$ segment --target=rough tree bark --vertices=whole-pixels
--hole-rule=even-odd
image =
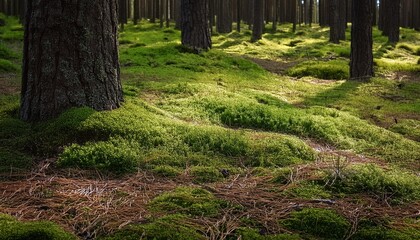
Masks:
[[[255,42],[261,39],[262,37],[263,30],[264,24],[264,0],[254,0],[254,10],[253,8],[254,14],[254,18],[252,35],[251,42]]]
[[[389,18],[388,23],[388,38],[390,43],[396,43],[399,41],[400,29],[400,0],[393,0],[388,2],[389,11],[392,15],[385,16]]]
[[[198,52],[202,50],[206,50],[211,48],[211,35],[209,26],[208,21],[208,0],[181,0],[181,30],[182,44],[187,47],[192,49]]]
[[[232,32],[232,0],[218,0],[219,4],[218,6],[217,23],[217,32],[222,33],[228,33]]]
[[[115,0],[81,0],[77,1],[67,0],[56,1],[44,0],[29,0],[25,22],[24,52],[22,76],[22,87],[20,117],[26,121],[36,121],[49,119],[72,107],[87,106],[97,110],[109,110],[118,108],[123,100],[122,93],[118,55],[117,30],[118,26],[117,7]]]
[[[372,22],[373,12],[372,5],[370,1],[362,0],[353,0],[352,15],[351,44],[351,52],[350,71],[350,75],[351,79],[356,79],[367,80],[374,75],[373,69],[372,36]]]

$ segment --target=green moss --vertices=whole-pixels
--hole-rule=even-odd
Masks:
[[[169,213],[179,213],[186,214],[194,216],[204,216],[209,217],[218,215],[220,210],[227,204],[222,201],[217,199],[209,192],[205,190],[200,188],[184,187],[179,187],[174,190],[170,192],[165,193],[155,198],[150,202],[149,207],[154,211]]]
[[[261,235],[258,231],[258,230],[250,228],[239,228],[239,229],[235,231],[234,237],[228,238],[230,240],[236,239],[249,240],[297,240],[301,239],[298,235],[294,234],[294,235],[290,234],[286,234],[266,235]]]
[[[315,138],[345,149],[353,149],[359,152],[384,158],[386,160],[395,162],[400,161],[410,161],[420,158],[420,154],[414,150],[419,147],[418,143],[405,139],[398,135],[375,126],[371,125],[366,122],[344,112],[326,108],[316,107],[307,109],[285,108],[280,109],[272,106],[263,105],[244,99],[220,101],[212,98],[202,99],[198,104],[202,106],[208,111],[219,117],[222,123],[232,127],[239,127],[252,128],[292,134],[305,137]]]
[[[336,183],[338,188],[339,188],[346,192],[353,193],[362,193],[366,192],[371,193],[383,200],[393,203],[397,203],[414,201],[418,201],[420,198],[420,178],[413,174],[398,170],[386,171],[376,165],[371,164],[367,165],[359,165],[345,171],[346,178]]]
[[[20,222],[16,220],[12,217],[8,215],[0,214],[0,238],[10,240],[24,240],[28,239],[33,240],[76,240],[77,238],[73,235],[64,231],[63,229],[53,223],[44,221],[40,222]]]
[[[123,229],[118,231],[111,236],[98,238],[104,240],[136,240],[140,239],[155,240],[165,240],[169,239],[176,240],[198,240],[205,239],[199,232],[199,227],[189,222],[185,216],[180,215],[170,215],[154,220],[150,223],[131,225]]]
[[[302,78],[300,77],[310,76],[322,79],[334,79],[338,80],[343,79],[347,79],[349,76],[349,69],[347,61],[337,60],[325,62],[313,61],[309,61],[299,64],[294,67],[287,70],[287,74],[293,77],[297,77]]]
[[[32,165],[32,159],[28,156],[24,154],[17,151],[10,150],[1,148],[0,146],[0,173],[13,173],[24,170],[28,170]]]
[[[0,59],[0,73],[14,73],[19,71],[19,70],[18,66],[14,64],[10,61],[5,59]]]
[[[296,187],[289,189],[288,189],[283,193],[299,198],[312,200],[315,199],[330,199],[332,195],[331,194],[331,193],[326,190],[321,186],[313,183],[305,182],[300,182]]]
[[[292,212],[290,217],[282,222],[283,225],[290,229],[299,231],[300,232],[318,237],[329,239],[343,239],[346,235],[349,229],[350,225],[348,221],[344,218],[333,211],[324,209],[311,208],[307,208],[300,211]]]
[[[8,47],[7,46],[0,43],[0,59],[4,59],[9,60],[15,59],[19,56],[14,52]],[[5,63],[0,63],[3,64]]]
[[[194,166],[189,169],[189,175],[193,177],[195,182],[199,183],[203,183],[214,182],[219,181],[223,179],[223,176],[221,172],[216,167],[198,166]]]
[[[57,161],[58,165],[62,167],[78,167],[88,169],[94,169],[105,170],[119,174],[136,171],[141,154],[138,149],[140,148],[138,144],[119,138],[113,138],[105,142],[91,142],[82,146],[74,144],[66,148]]]
[[[161,166],[157,166],[152,169],[153,170],[151,171],[157,175],[165,177],[176,177],[178,176],[183,172],[177,168],[176,168],[169,166],[163,165]]]
[[[381,227],[373,227],[371,228],[365,228],[357,231],[355,235],[354,235],[349,239],[356,240],[378,240],[382,239],[393,240],[409,240],[413,239],[411,237],[398,232]]]
[[[399,133],[409,138],[419,142],[420,140],[420,121],[416,120],[408,119],[404,119],[399,121],[398,122],[398,123],[393,125],[390,129],[391,131]]]

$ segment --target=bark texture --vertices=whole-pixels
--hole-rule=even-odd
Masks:
[[[181,30],[182,44],[187,47],[193,49],[197,51],[206,50],[211,48],[211,35],[208,20],[208,0],[181,0],[181,20],[182,18]]]
[[[262,38],[264,23],[264,0],[254,0],[254,10],[253,8],[254,14],[254,18],[252,36],[251,41],[254,42],[255,42],[261,39]]]
[[[118,108],[123,101],[118,56],[117,29],[118,25],[116,0],[63,0],[59,1],[43,0],[29,0],[25,22],[24,55],[22,78],[22,88],[20,118],[26,121],[34,121],[45,120],[55,117],[65,110],[74,107],[87,106],[97,110],[109,110]]]
[[[350,77],[353,79],[361,79],[366,80],[374,75],[373,69],[372,36],[372,22],[373,12],[372,5],[370,1],[362,0],[353,0],[352,15],[353,22],[351,32],[351,50],[350,73]]]
[[[389,20],[388,37],[390,43],[396,43],[399,41],[400,29],[400,0],[393,0],[388,2],[389,6],[391,15],[388,16]]]

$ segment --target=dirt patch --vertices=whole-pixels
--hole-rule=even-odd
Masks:
[[[388,79],[399,81],[407,81],[416,82],[420,82],[420,73],[410,72],[389,72],[387,73],[379,75],[381,76]]]
[[[14,74],[0,74],[0,94],[8,95],[13,94],[19,93],[20,89],[20,86],[14,83],[13,83],[12,79],[16,79],[17,76]]]
[[[270,72],[281,75],[283,75],[286,70],[298,64],[300,62],[294,62],[278,61],[266,59],[253,58],[248,56],[245,57],[245,58],[259,65],[263,68]]]

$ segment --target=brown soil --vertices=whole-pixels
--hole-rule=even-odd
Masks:
[[[13,74],[0,74],[0,94],[7,95],[19,93],[20,89],[21,88],[17,85],[12,83],[11,79],[17,77]]]
[[[259,65],[263,68],[270,72],[281,75],[288,69],[298,64],[299,62],[294,61],[289,62],[285,61],[277,61],[268,59],[264,59],[254,58],[246,56],[245,58]]]

